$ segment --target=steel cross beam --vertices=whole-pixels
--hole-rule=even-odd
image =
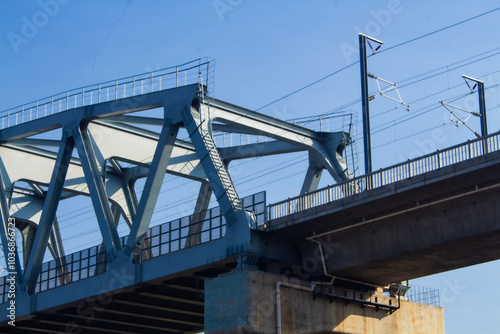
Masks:
[[[351,178],[341,152],[350,141],[348,134],[344,132],[330,133],[318,132],[299,126],[262,114],[222,101],[215,99],[208,99],[205,103],[210,109],[210,122],[215,121],[220,121],[233,128],[239,129],[255,135],[263,135],[301,148],[315,153],[316,165],[327,170],[337,182],[342,182]]]
[[[4,163],[1,168],[5,174],[10,177],[6,185],[9,189],[8,193],[13,199],[10,209],[12,216],[21,218],[32,221],[38,224],[40,211],[37,206],[27,208],[28,203],[19,199],[13,191],[15,182],[23,180],[37,186],[47,186],[50,182],[51,172],[54,168],[57,155],[56,153],[29,146],[17,146],[15,141],[14,143],[0,146],[0,154],[4,159]],[[81,164],[80,159],[72,158],[69,165],[63,189],[66,194],[61,199],[71,196],[79,195],[90,196]],[[113,173],[106,173],[106,190],[110,201],[118,204],[123,213],[125,220],[129,222],[131,215],[130,207],[126,203],[126,188],[122,181],[121,176]],[[19,168],[17,161],[24,161],[22,168]],[[27,210],[27,212],[18,212]]]
[[[110,123],[106,121],[89,122],[89,130],[97,143],[93,143],[95,150],[99,149],[100,153],[95,155],[101,166],[112,157],[142,166],[140,174],[129,173],[123,176],[116,175],[112,173],[106,173],[106,191],[110,202],[118,204],[126,221],[130,225],[137,208],[134,191],[130,184],[129,179],[147,176],[151,162],[151,153],[156,145],[159,135],[150,131],[122,124]],[[14,183],[18,180],[26,180],[35,184],[48,185],[50,181],[50,172],[53,168],[56,158],[56,153],[38,148],[31,145],[54,147],[61,142],[54,140],[30,139],[21,139],[0,147],[0,155],[6,160],[3,168],[6,175],[11,176],[7,186],[12,190]],[[204,182],[208,181],[192,146],[189,142],[177,140],[166,172]],[[218,149],[226,165],[232,160],[283,153],[302,151],[305,149],[287,143],[276,141],[230,147]],[[64,190],[76,195],[90,196],[80,160],[72,157],[67,174],[64,186]],[[28,202],[30,197],[24,196],[22,199],[14,194],[11,208],[12,216],[35,222],[36,226],[40,220],[41,207]],[[22,169],[17,166],[15,162],[21,160],[26,161]],[[158,124],[157,119],[147,121],[145,117],[143,122]],[[121,120],[131,120],[126,116],[121,116]],[[118,141],[121,145],[113,144]]]
[[[89,123],[89,129],[93,137],[98,139],[98,146],[102,154],[103,161],[112,158],[116,160],[148,168],[150,167],[159,138],[160,134],[152,131],[116,122],[109,122],[107,119]],[[176,140],[172,150],[171,157],[165,172],[199,181],[203,181],[207,179],[205,174],[200,164],[194,148],[190,143],[180,140]]]

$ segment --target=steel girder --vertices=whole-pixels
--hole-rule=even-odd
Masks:
[[[33,293],[45,248],[49,245],[54,256],[62,256],[64,251],[56,237],[59,233],[55,213],[60,200],[77,195],[91,196],[108,258],[112,261],[121,254],[130,257],[144,241],[165,172],[201,182],[201,188],[194,211],[201,222],[213,191],[228,222],[228,235],[235,220],[251,225],[252,219],[242,208],[227,167],[231,160],[309,150],[311,168],[307,173],[302,191],[315,190],[322,169],[327,169],[337,181],[350,178],[342,158],[342,149],[350,141],[346,133],[322,133],[313,131],[217,100],[207,100],[196,85],[192,85],[74,109],[0,131],[0,156],[2,220],[4,228],[1,232],[4,245],[5,224],[10,216],[34,223],[30,227],[37,227],[28,253],[24,275],[20,272],[26,291]],[[268,142],[217,148],[212,137],[212,131],[220,131],[262,135],[275,139]],[[116,229],[119,211],[132,229],[123,253]],[[164,115],[162,119],[127,115],[134,112],[163,106]],[[51,130],[62,127],[62,140],[33,139],[29,136]],[[27,194],[16,194],[14,190],[18,181],[27,182],[34,190],[38,189],[38,197]],[[142,197],[138,200],[133,186],[136,179],[147,177]],[[190,135],[191,142],[176,140],[177,129],[184,126]],[[159,126],[159,132],[149,130],[153,126]],[[59,147],[56,153],[45,147]],[[74,147],[80,158],[72,157]],[[133,165],[124,167],[123,162]],[[191,239],[191,244],[199,242]]]
[[[346,145],[350,144],[350,139],[349,134],[342,132],[337,132],[333,133],[313,131],[284,121],[215,99],[208,98],[205,102],[210,111],[208,115],[210,123],[217,121],[224,123],[224,125],[215,125],[220,129],[229,128],[233,132],[250,133],[256,135],[260,135],[269,137],[281,142],[288,143],[295,146],[309,151],[310,157],[310,163],[314,170],[321,169],[327,169],[336,182],[341,182],[352,178],[348,170],[342,154]],[[314,186],[305,183],[311,183],[309,175],[305,181],[303,189],[306,188],[310,190]],[[314,174],[318,175],[317,170]]]
[[[114,221],[116,217],[109,206],[107,166],[102,163],[100,150],[88,127],[89,122],[96,119],[159,107],[163,107],[170,112],[171,116],[175,117],[175,110],[180,110],[182,106],[190,105],[200,89],[197,84],[176,89],[163,91],[95,105],[81,107],[8,128],[0,131],[0,141],[2,145],[0,171],[5,177],[1,181],[2,223],[5,233],[1,233],[3,239],[7,236],[6,226],[10,217],[9,206],[13,195],[14,181],[28,181],[28,184],[48,186],[38,224],[22,279],[22,289],[30,294],[34,292],[44,254],[56,219],[55,213],[60,200],[66,196],[64,186],[74,189],[77,193],[88,192],[91,196],[109,260],[114,258],[121,247]],[[9,158],[7,152],[16,154],[20,152],[19,147],[15,147],[16,140],[25,145],[30,136],[62,127],[62,139],[58,141],[31,140],[31,143],[52,146],[59,142],[59,147],[56,157],[48,151],[41,154],[27,154],[33,148],[24,147],[24,156],[20,159]],[[75,146],[79,156],[79,165],[72,156]],[[111,182],[118,189],[123,189],[123,183]],[[173,122],[170,116],[170,123],[179,124],[179,120]],[[3,244],[7,246],[7,240],[1,240]],[[134,200],[122,201],[131,204]],[[17,265],[19,277],[21,267]],[[133,219],[133,214],[129,213],[128,216]]]

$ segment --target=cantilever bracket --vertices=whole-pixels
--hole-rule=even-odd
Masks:
[[[378,94],[373,95],[369,97],[369,100],[373,100],[375,97],[379,95],[393,101],[399,103],[397,104],[401,104],[395,108],[404,107],[408,112],[410,109],[410,105],[404,103],[402,99],[396,84],[384,79],[378,77],[371,73],[368,73],[368,77],[375,79],[377,84],[378,90]],[[393,90],[395,90],[398,98],[397,99],[385,94]],[[384,89],[381,88],[380,81],[385,82],[383,83],[389,84],[389,87]]]
[[[457,128],[460,124],[465,126],[471,131],[480,139],[481,135],[475,131],[467,124],[466,123],[471,116],[474,116],[481,117],[481,114],[464,109],[444,102],[445,101],[440,101],[440,104],[450,112],[450,121],[447,123],[450,123],[454,124]],[[469,114],[468,115],[465,119],[464,119],[457,115],[452,109],[452,108],[463,111]]]

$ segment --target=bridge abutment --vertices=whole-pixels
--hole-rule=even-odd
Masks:
[[[328,288],[284,276],[255,271],[236,271],[205,281],[205,334],[239,334],[250,333],[261,334],[288,333],[301,334],[344,333],[444,333],[443,308],[401,300],[399,310],[397,298],[383,296],[382,289],[370,292],[363,292],[337,288]],[[347,300],[353,296],[352,302]],[[363,299],[369,303],[362,303]]]

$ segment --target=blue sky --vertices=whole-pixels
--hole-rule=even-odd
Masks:
[[[70,89],[167,67],[205,56],[216,59],[214,97],[287,120],[335,112],[353,115],[362,166],[361,104],[355,102],[360,96],[359,68],[358,64],[264,108],[259,108],[357,61],[357,34],[362,32],[385,42],[379,53],[368,59],[368,71],[380,77],[399,84],[403,101],[411,105],[410,112],[379,96],[371,102],[373,162],[374,170],[474,138],[474,134],[464,127],[446,124],[450,114],[437,103],[442,100],[474,111],[478,110],[477,95],[470,95],[461,75],[465,74],[485,80],[489,131],[500,130],[499,58],[500,42],[498,35],[500,10],[397,47],[391,47],[497,8],[498,1],[435,1],[385,0],[381,1],[205,0],[194,1],[126,0],[52,0],[30,1],[1,0],[0,5],[0,109],[4,110]],[[500,270],[499,261],[415,280],[414,284],[440,288],[448,333],[494,333],[499,324],[497,301],[500,297],[494,288]],[[264,189],[268,191],[268,203],[298,194],[308,159],[297,154],[277,159],[264,158],[262,162],[236,163],[230,167],[239,193],[244,196]],[[62,208],[58,211],[64,236],[73,236],[91,230],[86,240],[74,239],[75,243],[88,247],[99,234],[85,222],[93,216],[85,200],[71,202],[71,210]],[[173,180],[171,186],[182,188],[186,201],[165,207],[156,217],[157,222],[187,213],[199,186],[183,180]],[[269,174],[254,171],[281,163],[286,166]],[[471,118],[467,124],[479,132],[479,120]],[[376,81],[370,81],[370,92],[376,92]],[[75,218],[73,205],[83,211]],[[325,177],[322,186],[332,182],[331,178]],[[331,126],[337,129],[342,126],[332,120]]]

